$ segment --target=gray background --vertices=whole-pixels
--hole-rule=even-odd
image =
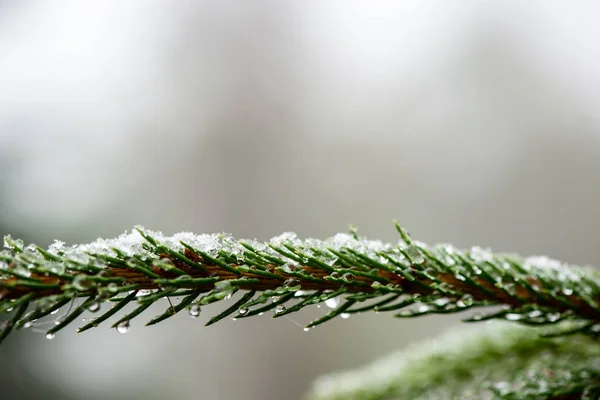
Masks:
[[[265,239],[291,229],[302,236],[327,237],[357,223],[362,235],[389,241],[397,240],[391,221],[395,217],[418,238],[430,243],[449,242],[462,247],[480,245],[527,255],[544,254],[579,264],[600,264],[597,241],[600,151],[600,56],[597,2],[504,2],[500,4],[467,2],[273,1],[206,2],[115,1],[98,2],[0,2],[0,230],[46,246],[56,237],[73,244],[117,235],[137,224],[161,231],[229,232],[239,237]],[[336,370],[356,367],[419,339],[432,337],[458,323],[459,317],[395,320],[389,315],[362,315],[332,322],[306,333],[299,327],[326,311],[315,307],[279,321],[266,316],[203,328],[203,322],[220,307],[205,308],[199,321],[181,315],[151,329],[134,320],[130,334],[120,335],[105,326],[78,336],[72,326],[48,342],[40,332],[26,331],[13,335],[0,349],[0,385],[3,399],[300,399],[316,376]],[[148,319],[167,306],[162,304],[146,313]]]

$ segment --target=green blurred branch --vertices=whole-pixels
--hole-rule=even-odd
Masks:
[[[479,400],[484,399],[600,399],[600,344],[589,336],[577,336],[551,339],[543,338],[538,328],[527,328],[499,323],[495,323],[476,330],[459,329],[432,341],[419,344],[409,349],[386,357],[358,370],[334,374],[317,379],[309,396],[309,400],[361,400],[406,399],[416,400],[435,399]]]

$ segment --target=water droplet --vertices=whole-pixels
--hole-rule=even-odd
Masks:
[[[466,278],[462,275],[459,273],[457,273],[454,275],[456,279],[462,281],[466,281]]]
[[[27,322],[23,325],[24,330],[25,329],[27,329],[33,326],[33,323],[31,321],[29,321]]]
[[[286,263],[280,268],[286,273],[292,273],[296,270],[296,266],[294,264],[290,263]]]
[[[88,311],[92,312],[93,313],[98,312],[100,309],[101,308],[100,303],[96,302],[94,302],[88,307]]]
[[[380,307],[377,306],[373,307],[373,311],[377,314],[378,314],[380,313],[379,308]]]
[[[109,292],[116,293],[119,289],[118,285],[116,283],[112,282],[107,285],[107,289]]]
[[[303,328],[304,333],[305,332],[307,332],[311,329],[307,327]]]
[[[57,309],[53,311],[50,313],[50,315],[54,315],[58,313],[59,310]]]
[[[412,264],[422,264],[425,262],[425,258],[418,247],[413,244],[411,244],[404,249],[404,251]]]
[[[328,266],[333,266],[338,261],[338,257],[334,257],[328,260],[325,260],[326,264],[330,265]]]
[[[200,316],[201,310],[201,306],[197,304],[194,304],[190,307],[189,312],[190,317],[194,318],[198,318]]]
[[[535,318],[541,316],[543,314],[542,311],[538,310],[533,310],[526,315],[531,318]]]
[[[284,283],[284,287],[289,291],[295,291],[301,289],[301,281],[295,278],[288,278]]]
[[[152,293],[152,290],[148,289],[141,289],[137,291],[136,297],[141,297],[149,295]]]
[[[472,315],[471,319],[475,321],[479,321],[483,318],[483,314],[479,313],[477,313]]]
[[[87,320],[87,318],[82,318],[82,322],[86,322]]]
[[[568,296],[572,295],[574,291],[573,290],[572,288],[563,288],[562,290],[563,294]]]
[[[90,280],[88,276],[83,274],[74,277],[73,282],[72,280],[72,285],[76,290],[81,291],[85,291],[90,289],[94,286],[94,282]]]
[[[238,310],[238,313],[243,316],[244,315],[248,314],[249,310],[247,307],[243,307]]]
[[[474,302],[474,300],[473,296],[469,294],[466,294],[460,298],[457,302],[457,306],[460,307],[467,307],[471,306]]]
[[[212,292],[215,296],[217,298],[220,300],[226,300],[230,298],[233,294],[233,288],[230,282],[226,280],[222,281],[220,281],[216,283]]]
[[[55,334],[53,333],[47,333],[45,336],[46,339],[51,340],[55,338]]]
[[[125,334],[129,332],[130,328],[130,322],[128,321],[124,321],[119,324],[118,324],[116,328],[117,332],[121,334]]]
[[[285,305],[281,304],[280,304],[276,306],[274,310],[275,314],[280,314],[286,311],[287,309]]]
[[[447,305],[450,301],[450,299],[446,298],[440,298],[433,301],[433,303],[437,306],[443,306]]]
[[[337,308],[340,302],[340,297],[338,296],[336,297],[327,299],[325,302],[325,305],[330,308],[333,309]]]
[[[596,333],[600,332],[600,324],[596,324],[594,325],[589,329],[593,332]]]
[[[406,254],[410,260],[412,264],[421,264],[426,260],[421,252],[421,251],[417,246],[413,245],[408,245],[404,250]]]
[[[350,314],[348,313],[341,313],[340,316],[342,319],[348,319],[350,316]]]
[[[511,321],[516,321],[521,319],[523,317],[519,314],[514,313],[510,313],[505,315],[505,319]]]
[[[421,305],[419,305],[417,309],[418,312],[423,313],[429,311],[431,307],[429,305],[423,304]]]
[[[381,288],[383,287],[382,283],[378,282],[379,281],[374,281],[371,285],[372,288],[376,290]]]
[[[546,315],[546,319],[550,322],[555,322],[560,319],[560,313],[549,313],[547,314]]]

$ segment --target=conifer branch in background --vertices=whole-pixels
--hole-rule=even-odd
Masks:
[[[131,321],[160,299],[178,297],[182,300],[150,320],[147,325],[156,324],[184,310],[194,317],[199,315],[201,307],[214,302],[227,300],[239,291],[244,293],[227,309],[209,320],[208,325],[227,317],[244,318],[270,311],[274,317],[280,317],[314,304],[326,302],[333,307],[328,314],[310,323],[308,329],[338,316],[367,312],[392,312],[399,318],[460,312],[468,309],[493,307],[491,311],[471,315],[466,322],[502,319],[535,326],[549,326],[554,328],[543,333],[548,336],[583,333],[595,339],[600,332],[600,276],[592,269],[571,266],[543,257],[522,258],[512,255],[498,254],[476,247],[464,252],[449,245],[429,246],[411,239],[407,232],[396,224],[401,239],[394,245],[359,237],[356,230],[324,240],[311,239],[301,240],[291,233],[286,233],[263,243],[252,240],[237,240],[226,234],[200,235],[181,233],[170,237],[140,228],[111,240],[99,239],[91,244],[68,246],[58,240],[46,250],[5,236],[4,249],[0,254],[0,314],[3,318],[0,343],[15,329],[26,328],[62,307],[70,304],[68,312],[45,335],[50,338],[87,311],[99,312],[102,303],[113,303],[112,307],[80,328],[79,332],[94,328],[115,315],[117,320],[111,325],[121,332],[126,332]],[[120,312],[130,302],[138,306],[124,316]]]
[[[493,323],[476,330],[461,329],[447,333],[433,341],[420,343],[406,350],[386,356],[363,368],[322,377],[316,381],[308,397],[309,400],[369,400],[396,399],[427,400],[431,399],[458,400],[507,399],[517,400],[596,400],[600,398],[600,344],[591,337],[582,335],[557,338],[542,338],[538,328],[527,328],[505,323]]]

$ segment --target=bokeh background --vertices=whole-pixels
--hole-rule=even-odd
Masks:
[[[350,1],[108,1],[100,2],[0,1],[0,231],[46,246],[56,237],[73,244],[118,235],[138,224],[170,234],[178,231],[229,232],[239,237],[265,239],[285,231],[321,238],[346,230],[349,223],[358,224],[361,235],[395,242],[394,217],[424,242],[449,242],[462,247],[477,245],[529,255],[545,254],[577,264],[600,265],[597,228],[600,224],[600,35],[598,2],[544,2]],[[395,321],[390,315],[362,315],[333,321],[306,333],[299,327],[326,311],[315,307],[283,320],[271,320],[268,316],[201,327],[218,306],[205,309],[199,321],[182,315],[152,328],[144,328],[140,319],[125,336],[103,327],[79,336],[71,326],[51,341],[45,340],[40,327],[13,335],[0,349],[1,399],[300,399],[317,376],[332,371],[356,367],[422,338],[433,337],[459,323],[458,316]],[[162,303],[145,314],[148,319],[167,306]]]

